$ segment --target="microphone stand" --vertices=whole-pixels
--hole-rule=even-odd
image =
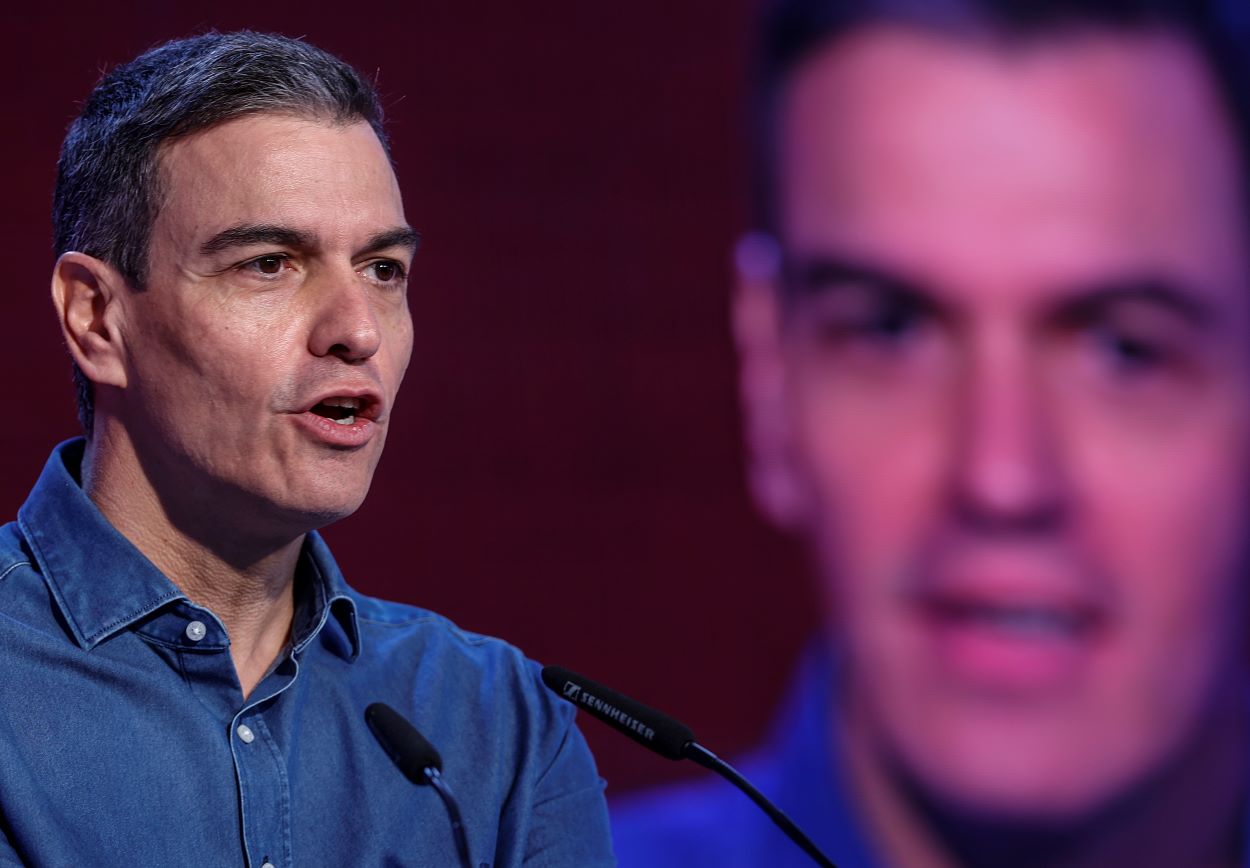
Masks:
[[[438,794],[445,806],[449,816],[459,856],[464,868],[473,868],[470,859],[466,836],[458,806],[444,781],[438,767],[428,766],[422,770],[429,783]]]
[[[442,761],[436,749],[405,717],[384,703],[376,702],[365,709],[365,721],[383,749],[405,778],[415,784],[429,784],[436,792],[444,805],[449,817],[460,863],[465,868],[473,868],[464,827],[458,805],[441,774]]]

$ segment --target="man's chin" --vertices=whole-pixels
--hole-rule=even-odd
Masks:
[[[1039,751],[1030,756],[1030,746],[1021,744],[1015,757],[982,754],[974,757],[949,754],[935,764],[931,753],[915,765],[900,762],[896,767],[896,778],[906,781],[911,789],[963,816],[980,819],[993,824],[1036,826],[1065,825],[1082,821],[1099,812],[1133,787],[1134,782],[1146,776],[1107,761],[1096,752],[1083,758],[1078,755],[1056,756],[1054,752]]]
[[[286,523],[295,531],[302,533],[323,528],[348,517],[355,513],[363,503],[367,490],[354,495],[331,497],[324,496],[283,503],[279,508]]]
[[[246,534],[250,529],[255,536],[270,538],[275,541],[294,539],[313,530],[318,530],[350,516],[362,505],[369,490],[369,484],[355,479],[348,483],[324,477],[306,485],[294,485],[281,489],[243,492],[237,516],[250,516],[251,520],[242,522],[239,531]]]

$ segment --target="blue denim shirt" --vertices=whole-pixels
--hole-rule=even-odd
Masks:
[[[193,604],[101,515],[76,481],[84,443],[80,439],[57,447],[16,521],[0,531],[0,864],[64,866],[457,866],[458,859],[447,813],[432,788],[411,785],[386,756],[363,721],[365,707],[385,701],[409,718],[442,754],[445,779],[459,799],[474,865],[600,866],[613,864],[602,783],[573,720],[574,710],[543,688],[535,665],[502,641],[467,633],[429,611],[364,597],[348,587],[320,536],[309,533],[296,575],[296,615],[289,649],[246,701],[242,697],[225,630],[213,612]]]

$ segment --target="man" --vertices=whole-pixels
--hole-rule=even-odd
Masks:
[[[866,2],[780,0],[768,21],[760,106],[763,234],[740,246],[736,321],[757,498],[771,519],[808,540],[823,580],[828,635],[807,661],[776,730],[744,768],[843,866],[1208,866],[1246,864],[1245,560],[1250,466],[1250,260],[1247,256],[1247,54],[1205,4],[1161,0]],[[614,829],[622,865],[801,865],[807,861],[738,793],[715,779],[622,807]]]
[[[432,613],[366,598],[348,587],[316,529],[355,511],[368,490],[413,341],[405,284],[418,239],[405,218],[373,89],[348,65],[305,43],[273,35],[209,34],[161,46],[104,76],[70,129],[61,155],[55,199],[57,261],[51,281],[55,306],[76,370],[86,437],[58,446],[18,518],[0,536],[0,864],[122,866],[184,862],[208,865],[461,865],[449,818],[434,790],[411,786],[365,725],[365,707],[383,701],[410,719],[443,755],[445,778],[458,797],[472,865],[611,865],[601,783],[569,709],[545,691],[532,664],[502,642],[462,632]]]

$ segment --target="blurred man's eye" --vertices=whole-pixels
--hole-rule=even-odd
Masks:
[[[1138,386],[1191,373],[1200,350],[1201,332],[1171,309],[1150,302],[1125,301],[1091,309],[1080,321],[1072,322],[1078,346],[1083,346],[1093,370],[1109,384],[1118,387]]]
[[[926,325],[926,311],[912,300],[892,292],[867,288],[844,287],[828,290],[819,297],[807,300],[796,313],[805,324],[804,330],[812,337],[833,347],[859,347],[884,351],[901,349]]]
[[[864,349],[887,354],[903,350],[928,325],[934,312],[925,295],[883,269],[845,261],[835,256],[814,256],[789,262],[784,266],[791,325],[811,339],[831,349]]]
[[[1198,371],[1210,335],[1210,313],[1195,300],[1193,294],[1166,282],[1138,281],[1113,285],[1076,299],[1061,310],[1058,321],[1062,329],[1073,337],[1089,369],[1106,382],[1117,387],[1144,385],[1170,377],[1185,377]]]
[[[1115,373],[1127,376],[1140,376],[1160,371],[1176,361],[1176,349],[1161,339],[1135,334],[1109,326],[1095,328],[1090,338],[1097,351],[1102,354]]]
[[[921,315],[915,307],[904,302],[890,301],[875,305],[873,309],[831,316],[825,327],[832,337],[868,341],[881,344],[895,344],[904,340],[921,326]]]

